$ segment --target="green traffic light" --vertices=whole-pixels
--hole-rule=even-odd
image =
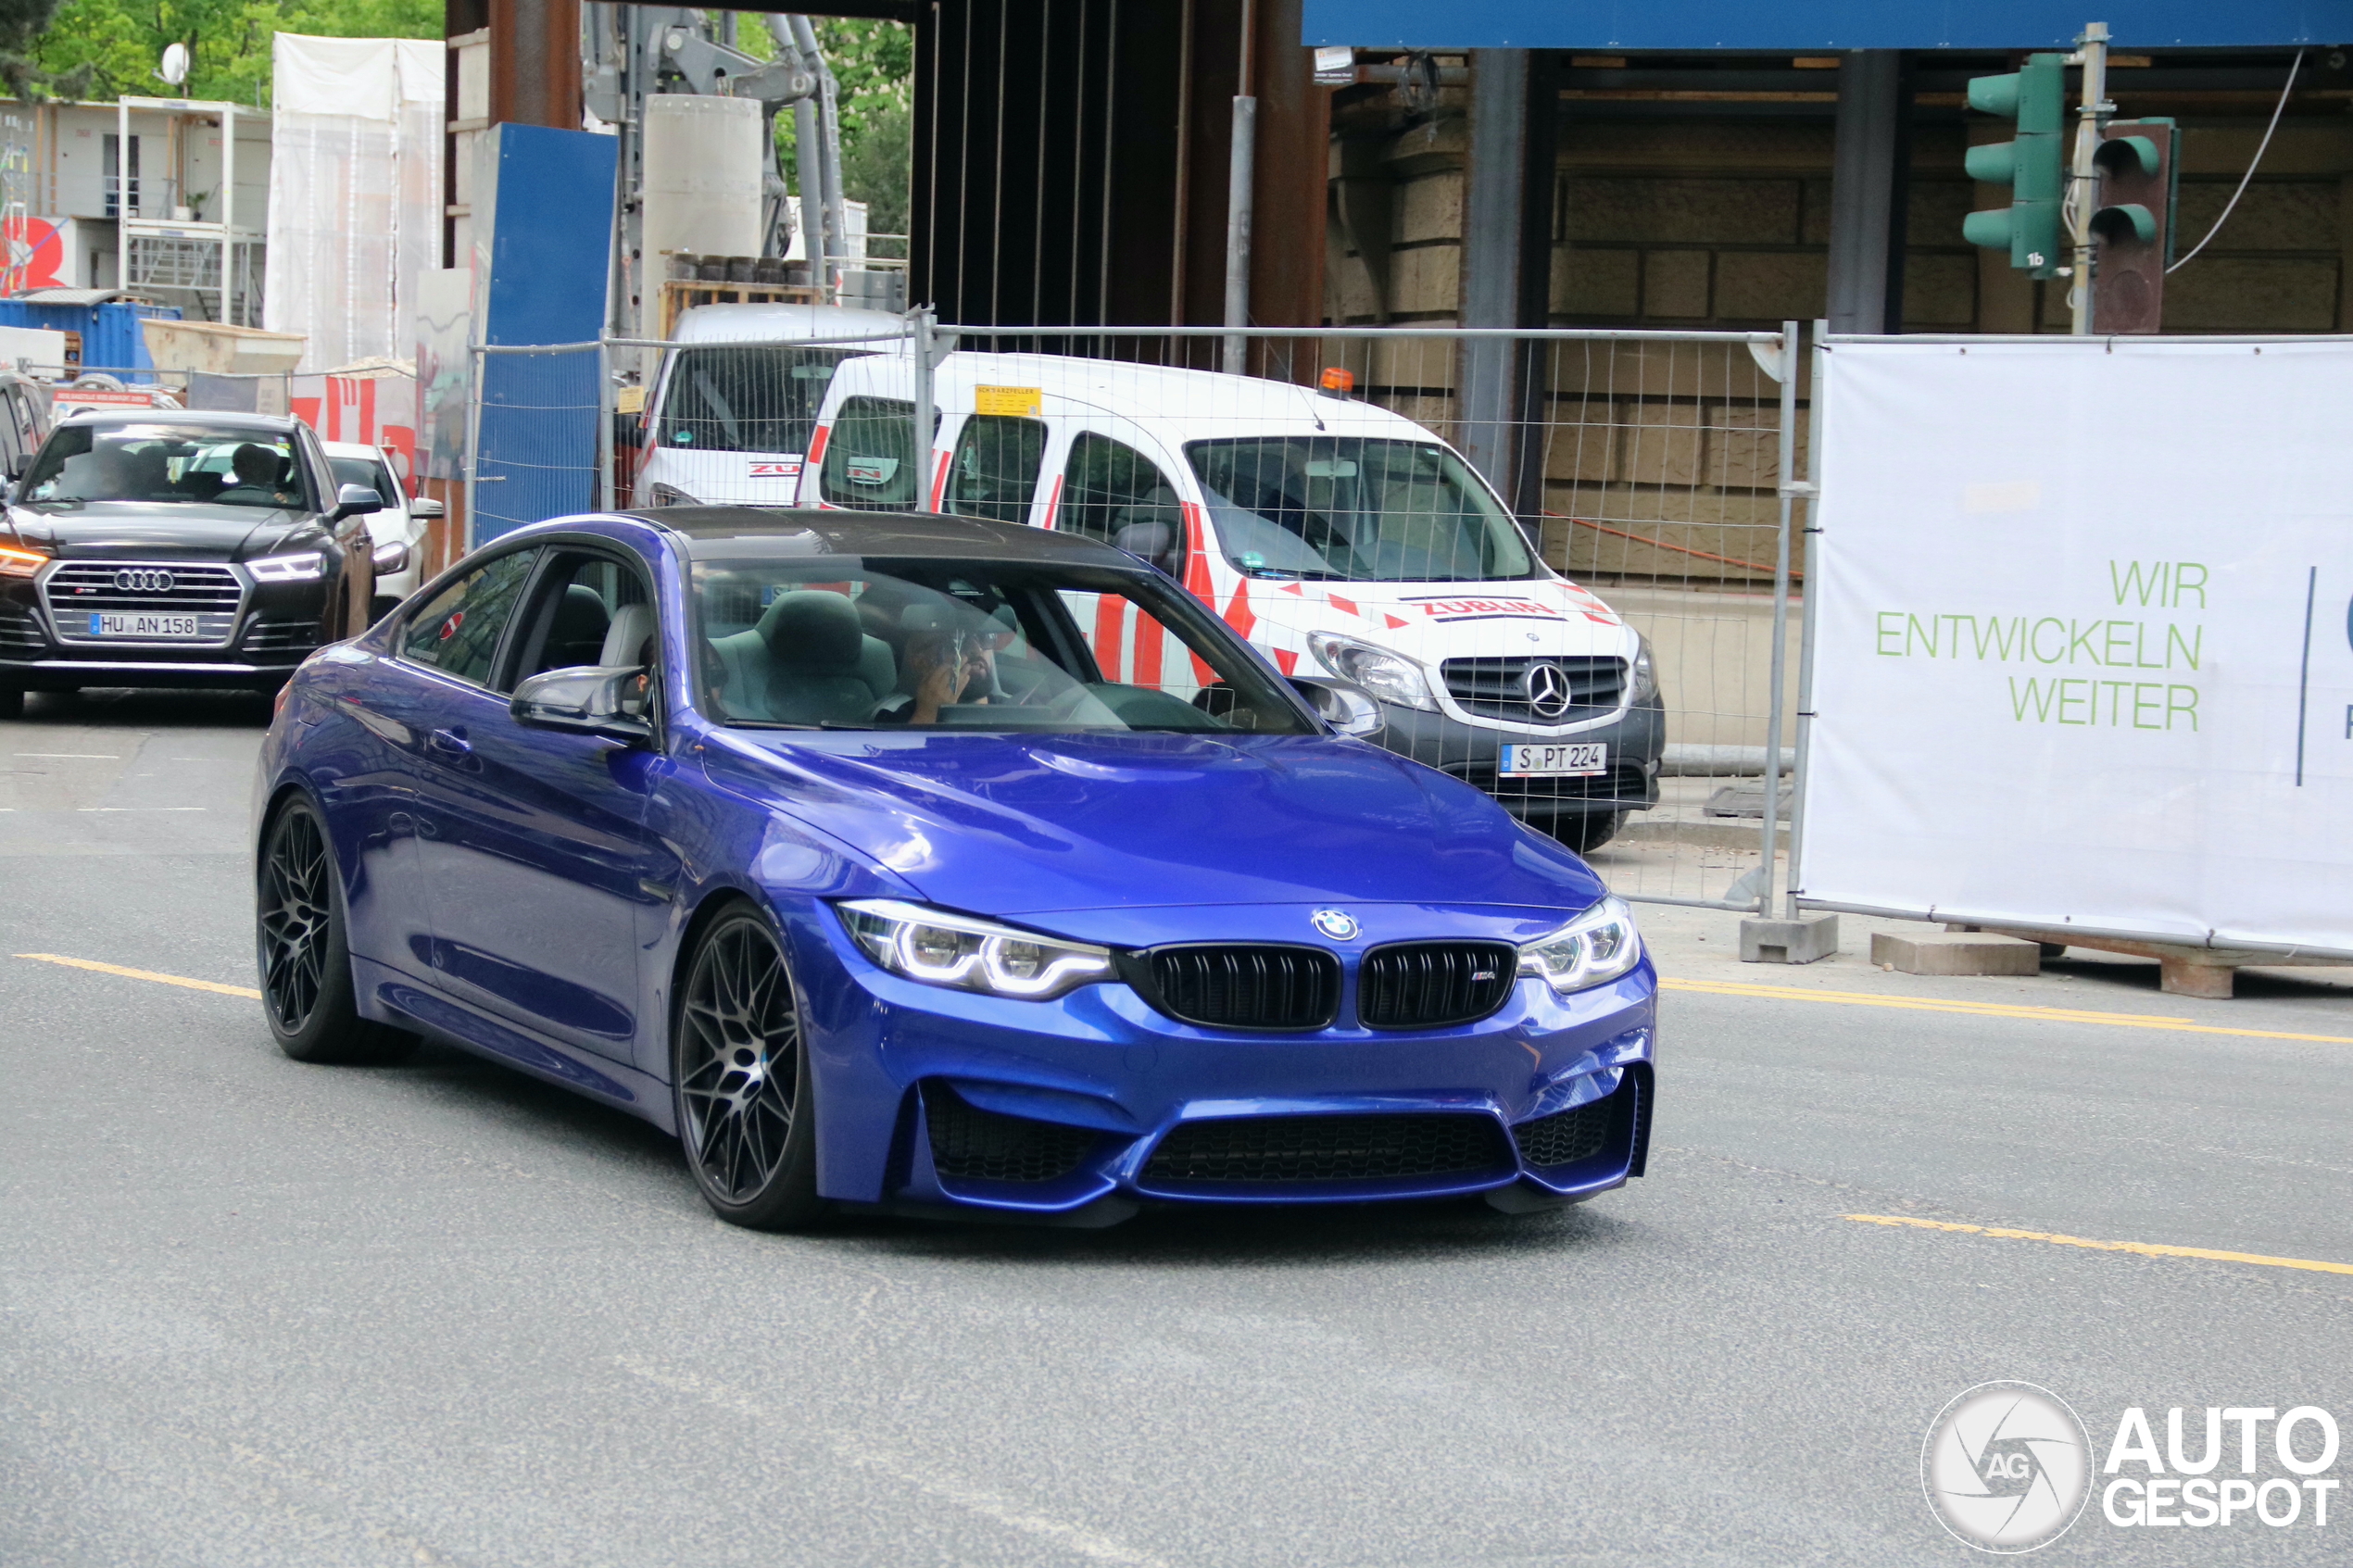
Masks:
[[[1969,214],[1964,220],[1963,235],[1971,245],[2011,251],[2011,265],[2039,277],[2052,277],[2061,258],[2060,206],[2066,183],[2062,135],[2065,109],[2065,56],[2055,52],[2031,55],[2020,71],[1970,80],[1967,98],[1974,110],[2017,119],[2017,140],[1970,148],[1966,155],[1966,168],[1973,180],[2011,186],[2012,203],[2007,208]]]

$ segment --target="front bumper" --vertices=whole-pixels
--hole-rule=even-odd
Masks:
[[[1124,984],[1092,985],[1050,1003],[999,999],[912,982],[873,967],[819,910],[793,933],[820,1105],[820,1190],[835,1199],[1065,1219],[1144,1205],[1257,1205],[1421,1198],[1485,1193],[1501,1208],[1540,1207],[1603,1193],[1642,1173],[1652,1102],[1655,977],[1647,961],[1620,980],[1564,998],[1537,979],[1520,979],[1500,1011],[1474,1024],[1420,1032],[1371,1031],[1354,1024],[1352,962],[1338,1024],[1306,1035],[1199,1029],[1162,1015]]]
[[[1501,729],[1468,723],[1449,714],[1381,704],[1386,728],[1375,740],[1382,746],[1459,778],[1488,794],[1516,817],[1541,823],[1567,816],[1592,816],[1655,806],[1659,794],[1658,776],[1665,743],[1664,708],[1655,696],[1604,722],[1567,731]],[[1592,777],[1500,778],[1499,751],[1506,744],[1597,743],[1609,746],[1609,771]]]
[[[63,612],[45,600],[33,579],[10,579],[0,584],[0,685],[36,691],[98,685],[267,687],[282,682],[321,644],[325,612],[341,585],[333,575],[321,581],[251,585],[245,590],[224,640],[132,642],[60,637],[56,617]]]

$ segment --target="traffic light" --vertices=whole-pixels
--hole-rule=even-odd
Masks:
[[[2163,280],[2172,257],[2177,171],[2178,129],[2171,119],[2108,122],[2095,156],[2097,194],[2090,226],[2097,245],[2092,288],[2092,333],[2152,333],[2160,331]]]
[[[1964,221],[1963,235],[1970,244],[2010,252],[2010,265],[2040,278],[2052,277],[2065,256],[2060,212],[2066,182],[2063,142],[2066,56],[2056,53],[2031,54],[2019,72],[1969,80],[1967,97],[1970,108],[2017,120],[2018,133],[2015,141],[1970,147],[1966,154],[1967,171],[1976,181],[2011,186],[2014,200],[2009,207],[1969,213]]]

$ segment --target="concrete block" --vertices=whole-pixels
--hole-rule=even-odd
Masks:
[[[1915,935],[1881,932],[1872,934],[1871,962],[1903,972],[1926,975],[2035,975],[2040,973],[2041,949],[2039,943],[2009,937],[1970,933],[1926,933]]]
[[[1740,927],[1740,955],[1742,962],[1808,963],[1835,955],[1840,949],[1836,913],[1804,913],[1796,920],[1743,919]]]

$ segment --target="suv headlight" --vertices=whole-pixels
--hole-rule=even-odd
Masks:
[[[1638,650],[1632,671],[1632,688],[1629,702],[1634,705],[1642,704],[1656,696],[1658,690],[1651,645],[1646,636],[1638,635]]]
[[[971,917],[892,899],[848,900],[836,907],[849,935],[878,966],[924,983],[1023,999],[1047,999],[1085,985],[1114,977],[1110,949],[1045,936]]]
[[[324,557],[322,552],[313,550],[262,557],[247,563],[248,568],[258,582],[279,583],[317,580],[324,573]]]
[[[1607,897],[1559,931],[1519,947],[1519,974],[1543,977],[1558,994],[1567,995],[1620,977],[1634,968],[1642,957],[1642,942],[1629,907],[1616,897]]]
[[[16,546],[0,546],[0,576],[29,577],[35,575],[50,559],[47,554]]]
[[[1384,703],[1435,712],[1439,707],[1422,666],[1404,656],[1338,634],[1313,632],[1306,640],[1317,659],[1334,674],[1364,688]]]

